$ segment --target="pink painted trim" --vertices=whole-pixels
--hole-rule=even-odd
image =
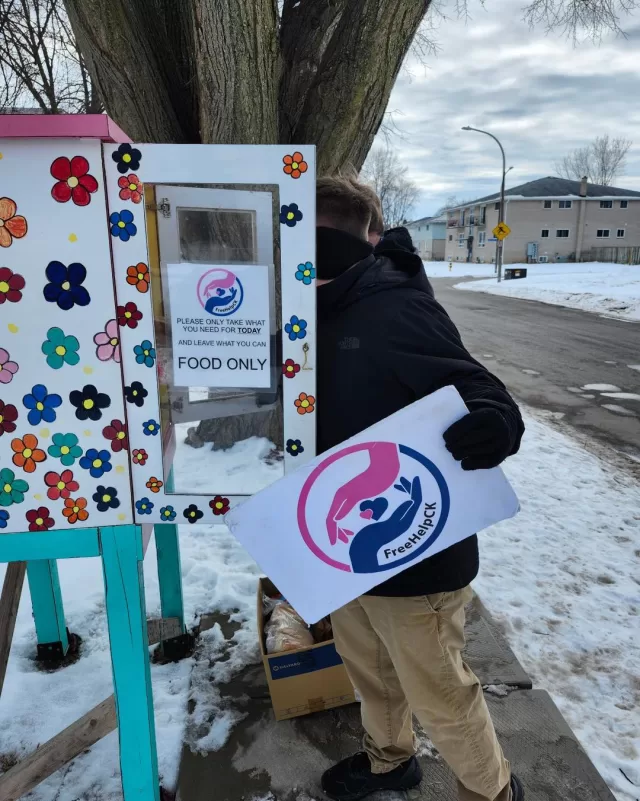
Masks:
[[[93,114],[85,115],[0,115],[0,138],[91,138],[116,143],[131,142],[130,138],[107,116],[102,114]]]

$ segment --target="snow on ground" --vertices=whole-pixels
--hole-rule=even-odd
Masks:
[[[499,284],[493,279],[458,284],[455,288],[533,300],[593,312],[628,320],[640,320],[640,266],[631,266],[595,262],[591,263],[519,264],[509,264],[504,267],[526,267],[528,271],[527,278],[503,281]],[[431,263],[424,266],[429,276],[431,268]]]
[[[640,487],[630,477],[588,452],[561,431],[529,413],[522,452],[507,462],[506,471],[522,501],[521,515],[481,534],[482,570],[475,587],[503,629],[535,686],[547,689],[620,801],[636,801],[640,782],[640,644],[637,637],[640,621]],[[224,527],[180,526],[185,602],[189,626],[202,611],[236,612],[232,617],[240,626],[228,648],[218,625],[204,635],[194,658],[175,665],[151,667],[161,772],[166,787],[175,786],[182,736],[194,750],[220,747],[237,718],[221,701],[214,683],[226,680],[240,665],[256,659],[255,592],[257,567]],[[81,659],[73,666],[54,673],[41,673],[34,665],[35,638],[27,588],[23,594],[5,688],[0,705],[0,757],[14,751],[23,756],[111,693],[111,679],[101,577],[98,559],[60,561],[61,580],[69,624],[84,640]],[[118,801],[117,737],[113,733],[27,796],[28,801]],[[145,562],[148,614],[160,614],[153,541]],[[186,707],[189,696],[197,703],[190,716]]]
[[[452,261],[452,270],[449,270],[449,261],[424,261],[423,263],[428,277],[433,278],[441,277],[456,278],[468,277],[481,278],[490,277],[495,275],[495,268],[493,264],[478,264]]]

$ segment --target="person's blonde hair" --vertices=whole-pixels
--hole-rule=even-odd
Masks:
[[[369,227],[369,231],[381,236],[384,232],[384,223],[381,203],[379,198],[373,187],[367,184],[359,184],[360,189],[369,199],[371,210],[371,219]]]
[[[332,176],[325,176],[318,179],[316,186],[316,213],[319,218],[324,218],[331,222],[331,226],[366,240],[370,226],[372,215],[371,201],[369,196],[364,190],[364,185],[360,184],[355,178],[349,175],[340,174]]]

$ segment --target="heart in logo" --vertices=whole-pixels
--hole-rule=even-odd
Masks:
[[[369,500],[363,501],[360,505],[360,516],[365,519],[369,520],[373,518],[376,521],[380,519],[388,508],[388,502],[384,497],[380,497],[373,500]]]

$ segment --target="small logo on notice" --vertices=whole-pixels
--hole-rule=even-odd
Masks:
[[[200,277],[197,287],[197,294],[199,302],[208,314],[220,317],[228,316],[239,310],[244,298],[244,289],[238,277],[232,272],[222,268],[215,268],[206,272]]]

